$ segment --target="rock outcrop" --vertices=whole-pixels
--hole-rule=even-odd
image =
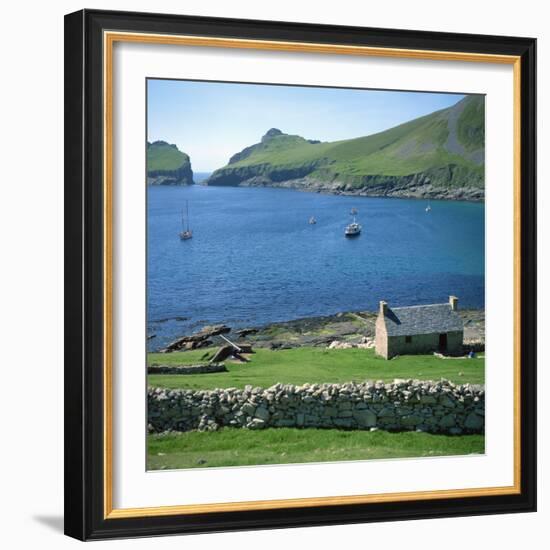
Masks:
[[[211,325],[203,327],[200,331],[192,335],[180,337],[166,346],[161,352],[166,353],[177,351],[186,351],[208,346],[212,344],[212,343],[209,339],[214,336],[229,333],[231,328],[223,324],[218,325]]]
[[[411,198],[480,201],[484,199],[483,175],[476,172],[472,172],[460,166],[453,165],[404,176],[372,175],[343,177],[335,176],[330,182],[310,175],[323,164],[308,164],[293,168],[275,168],[265,165],[228,168],[214,172],[207,181],[208,185],[251,187],[271,187],[293,189],[304,191],[356,196]]]
[[[190,160],[189,156],[178,149],[176,145],[161,141],[157,141],[147,144],[147,183],[150,185],[189,185],[194,183]]]

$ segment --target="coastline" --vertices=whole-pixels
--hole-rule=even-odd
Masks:
[[[245,341],[257,347],[280,349],[309,346],[318,347],[325,347],[334,341],[347,342],[351,344],[359,344],[365,338],[374,338],[376,320],[378,313],[370,311],[339,312],[333,315],[301,318],[287,321],[271,323],[264,326],[250,329],[256,332],[246,334],[248,329],[244,329],[244,335],[237,340]],[[464,322],[464,343],[475,343],[485,344],[485,309],[466,309],[458,311]]]
[[[244,182],[233,185],[209,185],[201,182],[197,184],[206,187],[242,187],[249,188],[253,187],[275,189],[285,189],[307,193],[316,193],[324,195],[330,195],[352,197],[366,197],[388,199],[407,199],[481,203],[485,203],[485,192],[475,188],[463,187],[452,189],[440,189],[430,186],[423,190],[419,187],[411,188],[397,186],[389,189],[381,188],[370,189],[363,187],[355,189],[349,188],[345,185],[341,187],[333,187],[322,182],[315,182],[300,180],[288,180],[288,181],[264,183],[254,182]]]
[[[293,189],[310,192],[323,192],[329,194],[374,197],[389,197],[455,200],[484,201],[485,191],[483,179],[480,180],[478,175],[453,166],[404,175],[361,175],[349,176],[326,173],[327,177],[317,177],[311,173],[310,167],[280,170],[266,165],[241,167],[228,165],[213,172],[201,185],[216,187],[260,187]]]
[[[353,345],[361,344],[366,339],[374,338],[377,312],[367,311],[349,311],[325,316],[307,317],[271,323],[256,327],[250,327],[233,329],[227,326],[223,333],[238,344],[246,343],[255,348],[260,348],[278,350],[305,347],[328,347],[332,342],[347,343]],[[474,346],[478,348],[485,346],[485,309],[466,309],[458,311],[464,323],[464,344]],[[224,344],[223,339],[218,334],[214,334],[207,339],[212,346]],[[181,334],[177,339],[186,338],[192,335]]]

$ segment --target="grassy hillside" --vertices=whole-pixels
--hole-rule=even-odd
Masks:
[[[156,141],[152,143],[147,143],[147,169],[148,183],[153,184],[164,185],[193,184],[193,176],[189,156],[178,149],[176,145],[161,141]]]
[[[177,146],[163,141],[158,141],[147,144],[147,171],[170,170],[176,170],[181,167],[181,166],[190,162],[189,156],[178,149]]]
[[[461,143],[470,151],[474,151],[478,149],[483,149],[485,137],[484,128],[484,102],[482,98],[475,98],[477,99],[465,103],[464,108],[458,119],[458,137]]]
[[[473,187],[482,190],[484,185],[484,97],[471,95],[449,108],[435,112],[373,135],[343,141],[322,143],[283,133],[276,129],[271,129],[260,142],[233,156],[225,167],[216,171],[207,182],[208,185],[275,185],[293,180],[308,179],[297,186],[304,186],[325,183],[324,190],[345,191],[375,189],[379,195],[398,186],[427,185],[446,188]]]

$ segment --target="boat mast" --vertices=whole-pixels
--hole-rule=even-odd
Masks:
[[[186,218],[187,226],[186,231],[189,232],[189,221],[188,206],[188,202],[186,199]]]

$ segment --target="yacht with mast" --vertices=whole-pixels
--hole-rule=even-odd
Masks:
[[[186,215],[184,216],[182,210],[182,230],[179,235],[181,240],[186,240],[191,239],[193,235],[192,231],[189,227],[189,218],[188,201],[186,201]]]
[[[356,220],[355,215],[353,218],[353,222],[346,226],[345,231],[345,236],[348,237],[354,237],[360,235],[362,228],[362,227]]]

